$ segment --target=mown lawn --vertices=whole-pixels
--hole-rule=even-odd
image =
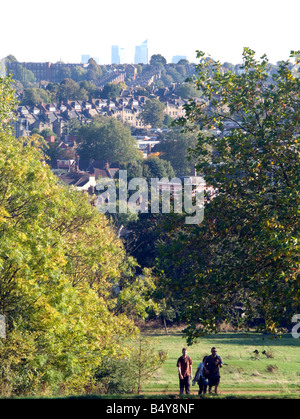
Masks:
[[[215,346],[226,365],[221,369],[221,379],[218,399],[300,399],[300,339],[295,339],[289,334],[284,335],[280,338],[274,339],[267,335],[252,333],[219,333],[212,336],[201,338],[200,342],[188,347],[188,353],[193,361],[193,373],[195,373],[198,364],[204,355],[210,354],[211,347]],[[192,387],[192,395],[179,396],[179,387],[176,363],[178,358],[181,354],[182,348],[188,346],[180,330],[170,330],[167,335],[163,329],[152,329],[143,332],[143,335],[155,343],[156,350],[162,350],[168,352],[168,357],[164,365],[148,382],[144,384],[142,394],[114,395],[101,395],[97,394],[54,397],[41,397],[47,399],[92,399],[115,400],[126,399],[145,400],[166,399],[176,401],[186,399],[195,400],[204,398],[198,395],[198,386]],[[216,395],[206,395],[204,399],[215,399]],[[40,397],[24,397],[28,399],[35,399]],[[254,351],[258,351],[257,355]]]
[[[220,394],[268,394],[275,393],[295,395],[300,397],[300,339],[295,339],[289,334],[284,335],[280,338],[274,339],[267,335],[254,333],[220,333],[209,337],[202,338],[198,343],[188,347],[188,353],[193,361],[193,373],[195,373],[198,364],[204,355],[210,354],[211,347],[215,346],[224,363],[228,364],[221,369],[221,378],[219,390]],[[183,347],[187,345],[181,331],[170,331],[166,335],[164,329],[144,332],[145,336],[155,341],[157,350],[163,350],[168,352],[168,358],[163,367],[156,373],[154,377],[145,384],[143,390],[143,394],[178,394],[179,387],[176,363]],[[198,390],[198,385],[192,388],[192,394],[196,394]]]

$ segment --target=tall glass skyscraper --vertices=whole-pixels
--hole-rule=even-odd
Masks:
[[[145,40],[140,46],[136,46],[135,49],[135,54],[134,63],[137,64],[141,63],[144,64],[148,64],[148,40]]]
[[[117,45],[115,45],[111,47],[111,64],[120,64],[120,59],[119,46]]]

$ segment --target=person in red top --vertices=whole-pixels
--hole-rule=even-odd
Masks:
[[[177,364],[179,376],[180,392],[180,394],[183,394],[185,389],[186,394],[190,394],[190,380],[192,376],[192,360],[187,354],[187,349],[183,347],[182,352],[182,356],[178,359]]]

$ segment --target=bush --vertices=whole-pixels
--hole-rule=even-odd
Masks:
[[[104,360],[104,361],[96,372],[95,377],[97,387],[100,393],[107,394],[129,394],[134,392],[135,385],[135,381],[131,371],[130,363],[127,358],[119,359],[109,358]]]

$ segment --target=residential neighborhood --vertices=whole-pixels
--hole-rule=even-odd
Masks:
[[[34,106],[21,105],[16,109],[17,117],[15,124],[15,133],[16,137],[25,136],[29,136],[33,129],[43,130],[47,128],[52,130],[60,140],[67,135],[69,122],[73,119],[77,119],[81,124],[88,123],[95,117],[100,116],[109,116],[118,119],[134,128],[152,128],[149,126],[145,126],[139,116],[144,104],[148,98],[143,96],[128,95],[124,92],[125,96],[113,99],[93,99],[86,101],[69,100],[64,103],[58,104],[49,103],[47,104],[41,103]],[[185,115],[183,107],[187,101],[180,98],[174,98],[167,96],[164,103],[165,107],[165,113],[174,119]]]

